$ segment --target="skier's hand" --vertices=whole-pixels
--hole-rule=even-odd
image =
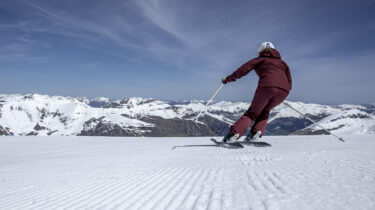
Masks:
[[[222,79],[222,83],[225,84],[227,84],[226,78],[228,77],[223,77]]]

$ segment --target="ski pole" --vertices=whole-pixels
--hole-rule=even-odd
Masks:
[[[321,128],[325,131],[329,133],[331,135],[335,137],[340,140],[340,141],[345,142],[343,138],[339,137],[331,132],[327,130],[327,129],[322,126],[318,124],[317,123],[317,122],[313,120],[304,114],[293,107],[288,103],[284,101],[283,103],[287,106],[301,115],[306,119],[310,120],[312,122]]]
[[[221,84],[220,86],[213,95],[208,101],[205,106],[209,106],[208,105],[219,92],[222,88],[223,88],[224,84]],[[200,111],[198,115],[195,117],[194,121],[197,121],[200,116],[202,113],[202,111]]]

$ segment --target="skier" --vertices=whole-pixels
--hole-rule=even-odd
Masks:
[[[249,135],[244,139],[247,141],[256,141],[265,133],[267,122],[271,109],[283,102],[288,95],[292,87],[292,81],[290,71],[288,66],[281,58],[280,54],[271,42],[262,42],[258,49],[258,57],[250,60],[237,69],[237,70],[230,75],[222,78],[222,83],[226,84],[229,82],[233,82],[249,73],[253,68],[259,77],[258,87],[257,88],[251,104],[249,108],[240,119],[231,126],[228,134],[224,137],[223,142],[234,142],[242,136],[251,125],[252,125]]]

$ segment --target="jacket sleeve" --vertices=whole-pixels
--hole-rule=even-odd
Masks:
[[[262,61],[262,59],[260,58],[255,58],[251,60],[250,60],[241,66],[234,72],[230,75],[226,77],[225,81],[227,82],[231,82],[235,81],[240,78],[248,74],[258,63]]]

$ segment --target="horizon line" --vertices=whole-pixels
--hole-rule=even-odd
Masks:
[[[80,96],[59,95],[55,94],[44,94],[32,92],[30,93],[23,94],[19,93],[13,93],[9,94],[5,93],[0,93],[0,96],[4,96],[18,95],[22,96],[35,95],[45,96],[52,97],[62,97],[69,98],[82,99],[86,99],[90,101],[93,101],[94,99],[103,98],[107,99],[110,101],[122,100],[128,98],[133,98],[150,99],[159,101],[164,102],[185,102],[189,101],[190,102],[195,101],[202,102],[206,102],[209,100],[207,99],[185,99],[181,100],[167,99],[160,99],[151,97],[129,96],[125,96],[121,98],[111,98],[103,96],[94,97]],[[291,102],[302,103],[307,104],[311,104],[326,105],[331,106],[350,105],[354,105],[371,106],[375,106],[375,102],[371,103],[355,104],[349,103],[333,104],[325,103],[307,102],[287,100],[284,101]],[[243,103],[251,103],[251,101],[246,101],[226,100],[214,100],[212,101],[219,102],[224,102]]]

